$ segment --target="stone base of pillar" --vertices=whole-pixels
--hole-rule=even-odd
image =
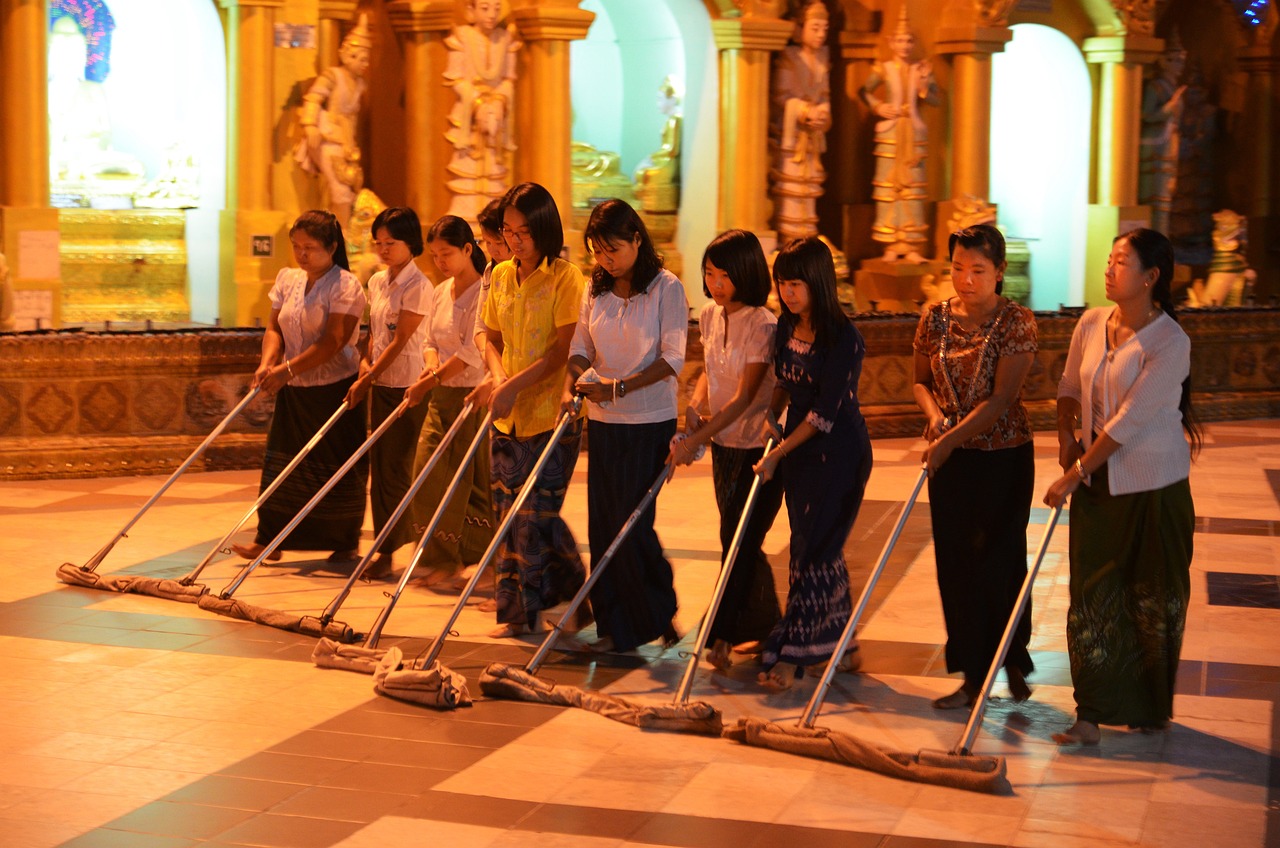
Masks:
[[[58,209],[47,208],[0,207],[0,252],[5,254],[10,272],[9,278],[15,295],[17,330],[35,329],[37,317],[43,329],[61,327],[63,288],[59,258],[60,230]]]
[[[1088,210],[1085,262],[1085,306],[1098,306],[1106,303],[1104,274],[1113,241],[1117,236],[1134,228],[1150,226],[1151,211],[1149,206],[1118,206],[1090,204]],[[1065,304],[1072,307],[1080,304]]]
[[[945,263],[938,260],[930,260],[924,263],[889,262],[882,259],[863,260],[855,276],[855,298],[858,311],[869,311],[918,313],[922,304],[937,300],[937,288],[941,283]]]
[[[269,292],[279,270],[293,263],[288,237],[289,217],[285,212],[277,210],[223,211],[220,219],[221,267],[219,286],[219,319],[224,326],[252,326],[256,317],[264,325],[270,316]]]

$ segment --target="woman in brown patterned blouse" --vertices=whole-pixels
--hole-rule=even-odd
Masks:
[[[1037,351],[1037,329],[1031,311],[1001,295],[1006,243],[995,226],[979,225],[954,232],[948,240],[955,297],[932,305],[921,317],[915,337],[914,398],[928,419],[923,463],[927,471],[937,574],[948,638],[945,654],[948,672],[962,672],[965,681],[957,691],[932,702],[939,710],[970,707],[984,680],[1026,574],[1026,533],[1034,482],[1034,452],[1029,418],[1021,400],[1021,388]],[[1034,669],[1027,647],[1030,636],[1030,605],[1021,619],[1004,665],[1013,699],[1023,701],[1031,694],[1025,678]]]

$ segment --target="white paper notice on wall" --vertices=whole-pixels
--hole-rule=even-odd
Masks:
[[[26,230],[18,233],[18,247],[17,278],[25,280],[55,280],[60,278],[60,259],[59,255],[60,235],[57,230]]]
[[[47,329],[52,326],[53,310],[53,292],[47,289],[42,290],[15,290],[14,295],[14,313],[15,329],[19,331],[41,329]]]

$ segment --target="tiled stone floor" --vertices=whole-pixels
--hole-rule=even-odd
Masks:
[[[1150,737],[1108,729],[1098,749],[1060,750],[1048,735],[1069,721],[1072,702],[1063,631],[1067,592],[1066,527],[1055,533],[1035,592],[1035,697],[1014,706],[999,683],[975,752],[1007,758],[1012,794],[989,796],[918,784],[715,739],[642,731],[586,712],[484,699],[469,708],[445,714],[376,696],[368,676],[313,667],[311,637],[218,617],[190,604],[63,586],[52,575],[62,561],[84,562],[115,533],[155,489],[161,477],[0,484],[0,844],[18,846],[389,846],[776,846],[1241,846],[1280,845],[1280,780],[1275,741],[1280,680],[1279,612],[1266,603],[1280,573],[1276,485],[1280,485],[1280,421],[1215,424],[1191,478],[1198,514],[1192,600],[1173,730]],[[917,505],[874,597],[864,633],[865,673],[840,676],[818,722],[899,751],[952,747],[964,717],[933,712],[928,699],[955,687],[941,666],[942,624],[934,580],[927,503]],[[115,548],[100,569],[180,577],[237,519],[254,496],[256,473],[226,472],[185,477]],[[659,499],[658,529],[675,567],[682,628],[697,626],[718,568],[709,464],[682,470]],[[648,647],[630,658],[553,654],[542,676],[655,702],[669,699],[684,666],[677,652]],[[915,479],[919,443],[883,439],[862,513],[848,545],[855,588],[860,587]],[[342,585],[338,572],[296,554],[247,578],[236,597],[296,615],[321,611]],[[764,694],[745,663],[725,675],[699,674],[693,695],[721,708],[728,722],[744,714],[794,722],[812,689],[811,680],[786,693]],[[491,617],[468,606],[442,658],[473,682],[491,660],[521,661],[536,642],[486,639]],[[397,607],[382,643],[415,652],[440,630],[455,598],[410,587]],[[338,616],[359,630],[370,626],[392,584],[358,585]],[[565,515],[585,543],[585,461],[570,489]],[[1050,481],[1056,452],[1050,433],[1037,437],[1038,490]],[[234,563],[217,561],[201,579],[217,592],[235,575]],[[785,581],[785,516],[768,539]],[[1048,512],[1037,509],[1028,540],[1034,550]]]

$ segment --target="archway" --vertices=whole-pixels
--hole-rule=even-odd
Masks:
[[[991,200],[999,206],[1000,224],[1009,238],[1027,240],[1031,251],[1031,306],[1035,309],[1055,309],[1061,304],[1075,305],[1084,303],[1085,248],[1089,180],[1092,91],[1087,65],[1077,45],[1060,31],[1043,25],[1023,24],[1013,26],[1014,37],[1004,52],[995,55],[993,64],[991,136]]]
[[[60,0],[50,5],[51,17],[73,20],[92,48],[78,58],[85,66],[74,71],[98,89],[91,95],[103,106],[98,135],[108,134],[110,148],[129,160],[142,164],[148,181],[171,172],[171,164],[194,163],[193,179],[197,204],[186,212],[186,248],[190,309],[193,320],[212,322],[217,313],[219,242],[219,212],[225,207],[227,134],[226,45],[216,5],[208,0],[171,0],[162,4],[149,0]],[[65,122],[76,117],[54,103],[52,67],[50,113],[54,121]],[[107,13],[114,22],[108,39],[102,38]],[[108,208],[129,207],[127,198],[110,201]]]
[[[683,88],[681,155],[682,188],[675,245],[684,258],[686,285],[692,303],[703,299],[695,268],[703,248],[715,234],[719,139],[717,55],[705,7],[685,0],[655,0],[651,3],[637,3],[632,0],[583,0],[581,7],[598,15],[585,39],[571,44],[571,85],[574,119],[571,137],[620,154],[622,172],[629,175],[638,163],[658,146],[665,118],[656,106],[660,84],[667,75],[675,76]]]

